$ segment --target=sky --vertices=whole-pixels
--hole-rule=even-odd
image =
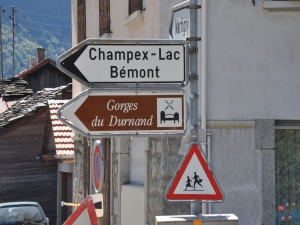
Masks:
[[[12,15],[12,5],[17,10],[15,13],[16,23],[19,18],[25,19],[29,16],[33,20],[37,22],[41,22],[50,21],[54,19],[56,23],[52,25],[60,26],[61,25],[71,25],[71,0],[0,0],[0,5],[2,9],[5,9],[5,11],[2,15],[2,19],[4,23],[9,21],[11,23],[9,16]]]

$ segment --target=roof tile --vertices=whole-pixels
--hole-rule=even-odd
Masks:
[[[57,110],[59,107],[67,102],[67,100],[50,100],[48,101],[50,112],[50,116],[52,124],[54,138],[56,150],[56,155],[61,156],[73,156],[74,154],[74,143],[71,137],[72,133],[72,129],[64,124],[60,121],[58,120],[57,115]]]

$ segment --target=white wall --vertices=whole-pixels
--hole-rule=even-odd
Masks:
[[[252,121],[259,119],[284,119],[295,120],[300,119],[300,103],[299,99],[300,93],[300,78],[299,74],[300,68],[299,60],[300,56],[300,29],[299,25],[300,17],[300,12],[268,12],[263,10],[261,0],[257,0],[254,7],[250,1],[243,0],[239,1],[228,1],[208,0],[207,41],[207,121],[237,121],[241,120]],[[261,224],[267,210],[275,213],[275,207],[270,209],[263,208],[263,199],[266,194],[262,191],[263,173],[263,166],[262,151],[255,148],[255,130],[225,129],[221,127],[211,130],[212,133],[212,168],[225,194],[225,201],[220,204],[213,204],[212,213],[233,213],[237,215],[241,224]],[[270,170],[266,175],[274,180],[274,171]],[[269,193],[274,193],[274,183],[269,184]],[[263,224],[274,224],[273,217],[270,217],[269,221]],[[269,162],[273,169],[275,162]],[[274,148],[269,149],[274,152]]]
[[[222,0],[208,0],[207,37],[207,121],[238,121],[242,120],[253,121],[257,119],[300,119],[300,78],[299,74],[300,68],[300,25],[300,12],[267,12],[262,9],[262,0],[255,0],[255,7],[250,0]],[[212,213],[235,213],[239,218],[241,224],[261,224],[262,212],[261,167],[262,169],[261,152],[255,148],[254,128],[231,129],[213,128],[212,133],[212,168],[225,194],[225,201],[220,204],[213,204]],[[122,24],[128,15],[128,1],[111,1],[111,38],[168,38],[169,21],[172,7],[182,1],[176,0],[144,0],[145,9],[144,20],[129,28]],[[134,203],[129,207],[125,203],[139,197],[130,195],[139,193],[140,197],[137,201],[144,206],[144,195],[140,189],[135,193],[130,186],[122,186],[121,195],[122,225],[131,218],[131,210],[135,212],[142,211],[134,215],[141,215],[144,211],[144,207],[132,208],[138,204]],[[98,37],[99,28],[96,9],[96,0],[87,1],[87,9],[92,12],[87,14],[87,37]],[[201,75],[201,42],[199,42],[198,67]],[[76,26],[73,26],[73,45],[76,38]],[[201,28],[201,17],[198,16],[198,27]],[[199,99],[199,119],[201,103]]]
[[[254,7],[249,0],[235,1],[228,1],[208,0],[208,31],[207,38],[208,42],[207,53],[207,112],[208,120],[247,120],[259,118],[264,119],[300,119],[299,111],[300,111],[299,97],[300,93],[300,75],[299,77],[300,65],[299,61],[300,55],[300,25],[299,27],[300,16],[300,12],[267,12],[262,9],[262,1],[257,1]]]
[[[262,204],[261,183],[261,151],[255,149],[253,139],[254,141],[254,128],[224,129],[211,129],[212,139],[212,170],[217,179],[224,194],[224,201],[221,203],[212,203],[212,213],[233,213],[239,218],[240,224],[254,225],[255,224],[261,224],[261,219],[262,217],[260,208]]]
[[[124,20],[128,17],[128,1],[111,1],[111,28],[113,33],[111,35],[112,38],[151,38],[153,39],[158,38],[159,17],[158,10],[159,12],[158,4],[157,0],[144,0],[143,3],[146,10],[144,12],[144,19],[133,26],[129,27],[123,25]]]
[[[142,186],[130,185],[122,185],[121,194],[121,225],[141,225],[145,224],[144,217],[144,187]]]
[[[77,0],[71,0],[71,4],[72,10],[71,8],[72,24],[72,47],[76,46],[78,43],[78,38],[77,31],[78,33],[77,26]],[[74,97],[80,93],[82,92],[82,85],[78,82],[76,80],[72,79],[72,97]]]
[[[87,19],[86,28],[86,38],[98,38],[99,36],[99,0],[86,0],[86,15]]]

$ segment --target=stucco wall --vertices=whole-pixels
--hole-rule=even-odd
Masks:
[[[300,92],[299,65],[300,51],[300,12],[267,12],[262,9],[262,0],[257,0],[254,7],[250,0],[230,1],[208,0],[207,39],[207,121],[237,121],[241,120],[252,121],[259,119],[300,119],[299,113],[300,109],[299,98]],[[273,224],[274,196],[274,154],[273,147],[267,144],[274,141],[270,129],[264,130],[270,126],[268,122],[259,129],[252,127],[232,127],[228,128],[216,127],[208,129],[212,138],[212,169],[224,192],[226,198],[222,204],[213,203],[212,208],[212,213],[235,213],[239,218],[240,224]],[[180,148],[180,139],[171,138],[151,138],[149,151],[147,153],[147,183],[146,190],[147,219],[150,224],[154,224],[154,215],[173,214],[190,214],[190,203],[168,203],[163,198],[164,192],[182,157],[177,155]],[[128,15],[128,1],[111,1],[111,27],[112,33],[108,38],[168,38],[168,32],[172,6],[182,2],[178,0],[145,0],[144,5],[146,9],[144,20],[129,28],[122,24]],[[129,156],[130,146],[127,138],[115,138],[113,142],[112,157],[112,224],[121,224],[121,185],[129,182]],[[97,22],[93,21],[87,25],[87,37],[97,37],[98,27]],[[201,75],[201,42],[199,42],[198,67]],[[199,36],[201,37],[201,16],[198,17]],[[73,26],[73,44],[76,40],[76,26]],[[95,0],[87,6],[87,10],[93,10]],[[257,136],[260,131],[264,135],[269,135],[262,139]],[[97,17],[96,13],[86,14],[92,18]],[[200,117],[200,99],[199,101],[199,119]]]
[[[142,186],[130,185],[122,185],[121,190],[121,214],[122,218],[121,221],[121,225],[129,225],[127,224],[136,225],[141,225],[145,224],[144,217],[144,204],[145,200],[144,195],[144,187]]]
[[[170,137],[168,138],[150,138],[150,149],[147,153],[147,169],[148,167],[147,176],[147,220],[151,225],[156,223],[154,222],[155,216],[164,215],[183,215],[190,214],[190,203],[176,202],[167,202],[164,198],[164,193],[168,185],[176,171],[181,160],[183,156],[179,156],[178,153],[180,146],[181,138],[176,138]]]
[[[158,15],[158,5],[157,1],[149,0],[144,0],[143,3],[145,9],[144,14],[144,19],[133,26],[129,27],[123,25],[124,21],[128,16],[128,1],[111,1],[111,29],[113,33],[111,35],[112,38],[151,38],[153,39],[158,38],[159,16]]]
[[[82,152],[83,154],[83,146],[81,138],[80,140],[74,141],[74,149],[75,161],[73,169],[73,196],[72,198],[74,203],[80,203],[84,200],[86,196],[83,196],[83,185],[82,172],[80,173],[78,173],[78,171],[82,171],[83,165],[82,161],[83,157]]]
[[[208,7],[207,38],[208,42],[207,51],[207,115],[209,120],[248,120],[260,118],[261,119],[299,119],[300,103],[299,105],[300,85],[300,80],[299,76],[300,66],[299,62],[300,54],[300,29],[299,25],[300,17],[300,12],[267,12],[262,9],[262,0],[257,0],[254,7],[249,0],[233,1],[228,1],[208,0]]]
[[[111,215],[111,219],[110,221],[112,225],[121,225],[121,188],[123,184],[128,184],[130,177],[130,154],[129,156],[130,148],[130,138],[113,138],[111,148],[112,148],[111,163],[111,207],[110,211]]]
[[[88,20],[86,24],[86,38],[98,38],[99,36],[99,0],[87,0],[86,3],[86,13]]]
[[[261,186],[261,151],[254,148],[254,127],[250,128],[240,128],[236,129],[232,128],[222,129],[211,129],[210,131],[212,135],[211,151],[212,157],[212,170],[218,181],[222,190],[223,190],[225,199],[224,199],[223,203],[212,203],[212,209],[213,213],[233,213],[238,217],[241,224],[260,224],[261,218],[261,207],[262,203]]]

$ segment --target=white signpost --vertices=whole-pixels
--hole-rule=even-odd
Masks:
[[[178,40],[140,40],[106,39],[87,39],[57,58],[57,65],[59,69],[86,86],[91,87],[126,87],[130,86],[141,87],[152,87],[165,86],[180,87],[188,85],[188,49],[186,41]]]

